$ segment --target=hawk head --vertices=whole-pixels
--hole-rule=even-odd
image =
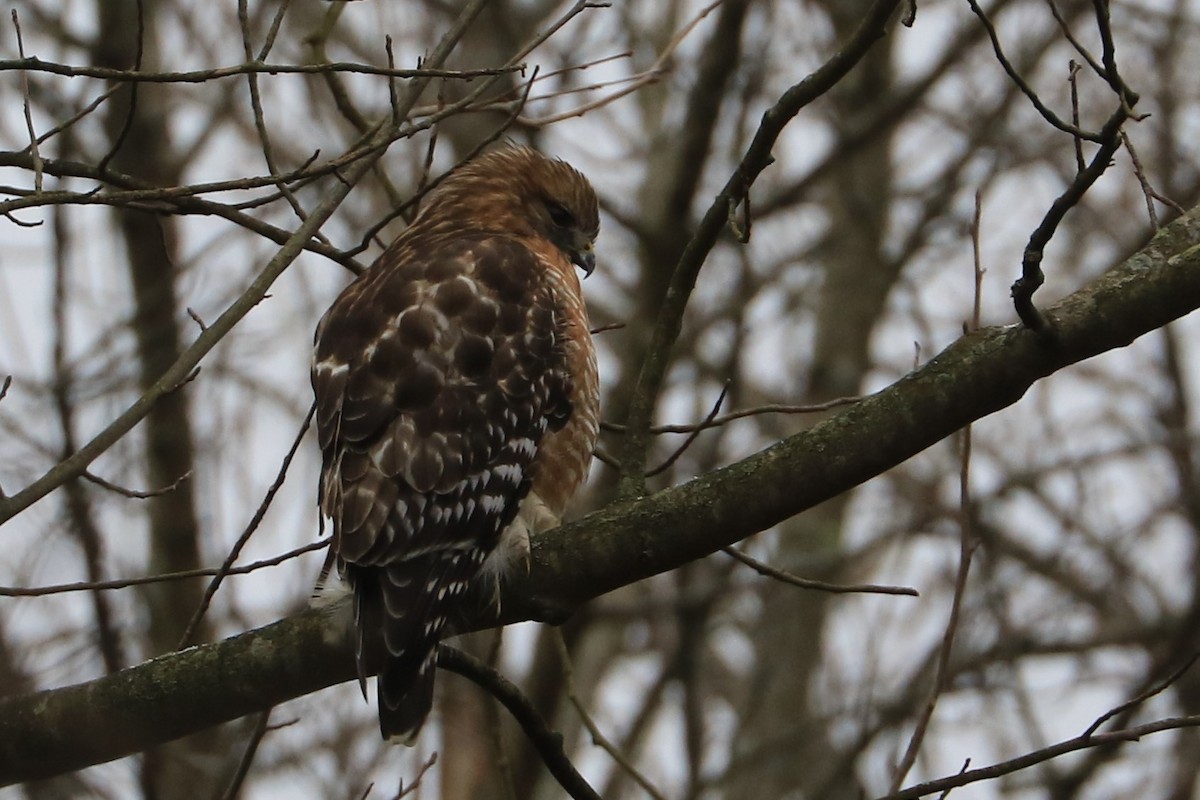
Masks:
[[[463,221],[460,232],[484,224],[482,232],[548,240],[561,250],[568,260],[589,276],[595,268],[594,243],[599,231],[598,201],[592,186],[581,173],[565,162],[550,158],[530,148],[519,145],[510,145],[480,156],[456,170],[430,196],[421,213],[421,217],[438,216]]]

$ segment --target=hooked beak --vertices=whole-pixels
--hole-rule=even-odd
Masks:
[[[571,262],[583,271],[585,279],[591,275],[595,268],[595,255],[592,243],[589,243],[584,246],[574,250],[571,253]]]

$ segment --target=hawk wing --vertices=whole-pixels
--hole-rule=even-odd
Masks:
[[[514,517],[533,480],[537,450],[547,429],[559,429],[571,414],[571,388],[554,294],[536,254],[515,239],[460,235],[452,239],[401,239],[343,293],[318,325],[312,380],[317,400],[317,428],[323,459],[320,503],[333,522],[333,546],[340,570],[355,588],[359,675],[365,676],[363,630],[384,630],[379,686],[381,724],[385,737],[414,738],[432,702],[433,659],[450,601],[463,592]]]

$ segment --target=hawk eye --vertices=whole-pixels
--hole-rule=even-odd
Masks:
[[[566,228],[573,227],[575,223],[574,215],[561,204],[554,201],[546,201],[547,210],[551,219],[555,225],[561,228]]]

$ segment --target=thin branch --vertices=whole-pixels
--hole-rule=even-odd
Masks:
[[[1099,133],[1090,133],[1061,121],[1040,99],[1009,63],[1002,50],[994,26],[975,0],[968,0],[970,7],[986,29],[996,56],[1004,70],[1048,123],[1076,137],[1076,159],[1080,166],[1072,183],[1055,201],[1031,236],[1023,254],[1021,277],[1012,285],[1011,293],[1017,315],[1025,327],[1035,333],[1044,344],[1054,342],[1054,332],[1032,302],[1033,295],[1045,280],[1041,267],[1044,250],[1066,213],[1079,202],[1087,191],[1107,169],[1122,141],[1121,128],[1127,119],[1134,117],[1133,108],[1139,96],[1125,85],[1118,73],[1115,58],[1115,50],[1106,0],[1093,0],[1098,30],[1102,44],[1102,68],[1066,33],[1076,47],[1118,96],[1118,106]],[[1090,164],[1084,167],[1078,139],[1084,139],[1097,143],[1099,147]],[[1071,80],[1073,114],[1078,115],[1073,68]],[[1065,31],[1066,25],[1051,1],[1051,11]]]
[[[807,105],[824,94],[863,58],[874,42],[886,34],[888,22],[901,0],[876,0],[849,41],[822,66],[799,83],[789,88],[765,114],[741,161],[705,214],[674,268],[634,390],[627,421],[628,433],[617,456],[624,469],[617,494],[627,500],[644,495],[649,429],[670,358],[670,353],[681,331],[684,312],[700,271],[727,224],[729,208],[741,202],[758,176],[774,160],[771,151],[786,125]]]
[[[29,83],[27,73],[21,73],[21,84],[24,116],[30,141],[29,151],[33,162],[34,180],[34,193],[41,193],[43,184],[42,160],[38,148],[39,141],[32,118]],[[11,16],[17,40],[19,56],[25,59],[23,38],[17,11],[15,7],[11,11]]]
[[[267,125],[262,106],[257,73],[250,72],[246,74],[250,98],[252,117],[268,173],[272,175],[279,174]],[[247,0],[238,0],[237,15],[242,36],[243,53],[248,63],[254,58],[251,40],[251,35]],[[279,179],[276,184],[278,190],[288,203],[299,220],[303,222],[306,215],[299,201],[283,179]],[[276,21],[276,29],[283,10],[282,6],[277,12]],[[323,234],[318,231],[316,235],[319,240],[326,241]]]
[[[1104,75],[1104,69],[1095,59],[1093,55],[1083,46],[1073,34],[1070,27],[1053,0],[1046,0],[1052,15],[1058,24],[1064,36],[1080,56],[1084,59],[1097,75]]]
[[[256,714],[254,727],[243,751],[234,774],[222,795],[222,800],[236,800],[247,777],[255,755],[262,740],[269,729],[270,709]]]
[[[560,629],[554,628],[550,633],[556,646],[564,679],[564,685],[568,698],[591,736],[593,744],[605,750],[616,763],[623,770],[649,795],[656,800],[666,800],[664,796],[606,736],[601,732],[577,694],[574,685],[573,671],[569,651]]]
[[[896,792],[914,765],[940,697],[950,683],[950,658],[959,626],[971,563],[979,541],[972,528],[973,513],[970,486],[970,470],[972,443],[972,425],[968,424],[962,431],[959,479],[960,496],[959,511],[960,545],[959,560],[949,616],[938,653],[933,685],[928,698],[918,717],[904,754],[893,775],[891,791]],[[973,247],[974,281],[974,293],[972,321],[964,324],[964,335],[978,329],[981,300],[981,292],[984,270],[981,263],[980,226],[982,208],[981,195],[977,190],[971,231]]]
[[[1107,121],[1100,134],[1101,144],[1086,169],[1078,173],[1069,187],[1054,201],[1041,222],[1032,234],[1023,254],[1021,277],[1012,285],[1011,292],[1016,311],[1024,326],[1038,335],[1043,341],[1052,341],[1055,335],[1045,318],[1033,304],[1032,297],[1045,280],[1041,265],[1045,249],[1067,212],[1077,204],[1088,190],[1108,168],[1121,142],[1120,130],[1127,118],[1123,103]]]
[[[507,754],[499,703],[489,702],[485,704],[486,725],[490,732],[489,741],[492,749],[493,765],[496,774],[493,779],[499,800],[517,800],[512,765]],[[488,649],[486,663],[489,669],[497,670],[503,648],[504,628],[500,627],[494,630]]]
[[[117,92],[121,89],[122,84],[116,84],[107,89],[77,112],[67,119],[43,133],[36,139],[37,143],[41,144],[73,127],[79,121],[90,115]]]
[[[121,129],[113,140],[112,145],[98,163],[98,169],[102,172],[106,170],[107,166],[123,145],[133,126],[136,117],[139,83],[129,83],[128,88],[128,103]],[[133,69],[135,73],[141,70],[143,61],[145,44],[145,13],[144,0],[135,0],[137,27],[135,38],[136,45]]]
[[[26,488],[9,497],[0,499],[0,524],[24,510],[68,480],[78,476],[97,457],[118,441],[146,416],[160,397],[168,393],[193,370],[202,358],[252,309],[260,303],[275,280],[287,269],[332,213],[337,209],[353,187],[372,167],[387,147],[401,133],[380,122],[373,131],[362,148],[346,155],[355,158],[341,173],[342,180],[332,184],[321,201],[248,287],[176,360],[157,381],[124,412],[72,456],[60,462]],[[437,67],[442,64],[456,45],[468,26],[482,10],[488,0],[472,0],[432,52],[427,62]],[[403,107],[412,107],[425,87],[425,81],[417,80],[407,85]],[[480,93],[487,90],[489,82],[485,81],[475,92]]]
[[[264,39],[263,44],[254,60],[260,63],[265,61],[268,57],[283,23],[283,20],[290,5],[290,0],[282,0],[279,4],[272,22]],[[390,68],[395,65],[389,65]]]
[[[1092,748],[1137,741],[1146,736],[1168,730],[1200,727],[1200,715],[1168,718],[1103,734],[1075,737],[1012,759],[972,770],[962,771],[954,775],[930,781],[882,796],[876,800],[919,800],[927,795],[1015,773],[1066,754]]]
[[[916,589],[909,587],[872,584],[835,584],[817,580],[803,578],[787,571],[779,569],[759,560],[732,546],[720,548],[725,553],[762,575],[799,588],[842,594],[847,593],[867,593],[918,597],[919,593]]]
[[[716,0],[703,8],[672,37],[649,68],[635,75],[621,80],[622,88],[611,94],[566,111],[538,118],[521,118],[521,124],[531,127],[542,127],[571,118],[582,116],[591,111],[609,104],[661,79],[667,72],[667,65],[677,49],[692,31],[714,10],[725,0]],[[536,98],[538,100],[547,99],[554,95],[549,95]],[[586,89],[602,88],[598,85]]]
[[[46,72],[69,77],[86,77],[126,83],[206,83],[214,80],[252,74],[303,74],[348,73],[410,79],[445,79],[471,81],[480,77],[491,77],[523,72],[527,66],[521,63],[494,68],[463,70],[450,70],[426,67],[415,69],[398,69],[362,63],[338,62],[315,64],[271,64],[255,61],[224,67],[178,72],[145,72],[84,65],[61,64],[32,57],[18,59],[0,60],[0,71]],[[433,63],[433,58],[425,59],[426,64]]]
[[[286,479],[290,465],[308,430],[316,411],[316,404],[314,400],[291,446],[283,458],[275,479],[268,489],[263,499],[251,519],[230,550],[220,568],[207,587],[199,605],[185,628],[176,649],[180,649],[187,646],[226,575],[228,575],[240,553],[258,527]]]
[[[674,452],[658,466],[646,472],[647,478],[660,474],[670,468],[690,447],[696,440],[702,431],[712,426],[713,421],[717,415],[727,395],[730,383],[727,381],[721,390],[710,412],[705,418]]]
[[[405,786],[402,778],[398,791],[393,800],[399,800],[412,794],[418,790],[424,777],[433,766],[437,764],[438,760],[438,754],[435,750],[422,764],[412,782]],[[364,798],[369,796],[370,786],[364,794]]]
[[[608,8],[613,4],[607,0],[578,0],[575,4],[551,24],[544,29],[539,31],[533,38],[520,48],[517,54],[510,58],[505,66],[513,66],[517,63],[522,61],[539,46],[548,40],[577,16],[587,10],[592,9]]]
[[[602,463],[620,473],[620,464],[614,457],[598,445],[593,448],[593,457]]]
[[[1016,70],[1004,53],[995,28],[990,19],[975,0],[968,0],[969,7],[979,19],[991,42],[995,56],[1010,79],[1026,97],[1046,122],[1059,130],[1081,139],[1098,143],[1103,143],[1103,133],[1096,133],[1084,130],[1063,120],[1042,102],[1040,97]]]
[[[329,545],[329,538],[306,544],[288,551],[277,556],[224,570],[220,568],[204,568],[123,579],[118,579],[95,582],[77,582],[29,588],[23,587],[0,586],[0,596],[17,597],[36,597],[71,592],[121,589],[160,582],[215,576],[219,574],[232,575],[247,574],[264,568],[276,566],[306,553],[323,549]]]
[[[1132,709],[1164,691],[1181,679],[1200,657],[1200,651],[1197,651],[1167,677],[1158,683],[1148,688],[1130,700],[1110,710],[1096,719],[1084,732],[1083,737],[1090,737],[1106,722],[1116,716]]]
[[[862,398],[858,396],[848,396],[833,399],[822,403],[801,405],[785,404],[766,404],[736,411],[716,417],[710,421],[692,424],[669,424],[653,426],[648,430],[652,434],[689,434],[699,430],[719,427],[739,419],[766,414],[804,414],[822,412],[859,402]],[[606,431],[621,434],[626,432],[627,426],[618,423],[602,422],[600,427]]]
[[[1080,122],[1080,115],[1078,95],[1078,85],[1077,76],[1082,67],[1072,59],[1068,65],[1068,78],[1072,119],[1073,124],[1078,126]],[[1073,136],[1077,172],[1082,172],[1086,167],[1083,151],[1082,140],[1079,136]]]
[[[188,315],[197,325],[201,332],[204,332],[207,328],[207,326],[201,317],[191,306],[185,308],[185,311]]]
[[[366,250],[384,227],[396,219],[407,215],[418,207],[421,201],[455,170],[450,169],[431,181],[423,181],[419,188],[408,200],[398,204],[386,215],[365,231],[358,246],[349,252],[355,255]],[[525,91],[520,104],[487,136],[477,143],[458,164],[468,163],[500,138],[513,125],[537,74],[535,66],[531,79],[525,83]],[[436,125],[431,129],[436,131]]]
[[[578,772],[564,752],[562,734],[551,730],[528,698],[512,683],[478,659],[464,652],[443,644],[438,647],[437,666],[470,679],[497,699],[513,716],[537,751],[550,772],[573,800],[601,800],[595,791]]]
[[[74,240],[66,209],[59,206],[52,212],[54,276],[52,311],[53,322],[52,353],[53,375],[50,392],[61,432],[60,444],[56,457],[65,458],[76,449],[75,425],[76,411],[72,389],[73,376],[67,362],[66,350],[70,334],[68,322],[71,304],[68,289],[68,266]],[[79,482],[69,482],[65,488],[64,496],[69,531],[76,537],[83,556],[87,580],[95,582],[104,578],[104,539],[90,495]],[[101,592],[91,592],[89,598],[93,608],[99,648],[106,671],[115,674],[126,662],[122,638],[114,622],[115,617],[109,597]],[[71,147],[73,143],[67,142],[64,146]]]
[[[176,490],[182,484],[191,477],[192,473],[190,470],[182,475],[170,484],[162,488],[150,490],[134,490],[118,485],[96,475],[89,470],[85,470],[80,477],[106,490],[131,499],[146,499],[167,494]]]
[[[1147,206],[1148,214],[1153,230],[1157,231],[1160,226],[1160,222],[1152,201],[1156,200],[1170,208],[1177,214],[1185,213],[1185,209],[1177,203],[1156,190],[1151,183],[1128,133],[1122,129],[1121,134],[1122,142],[1131,159],[1135,175],[1142,190]]]

